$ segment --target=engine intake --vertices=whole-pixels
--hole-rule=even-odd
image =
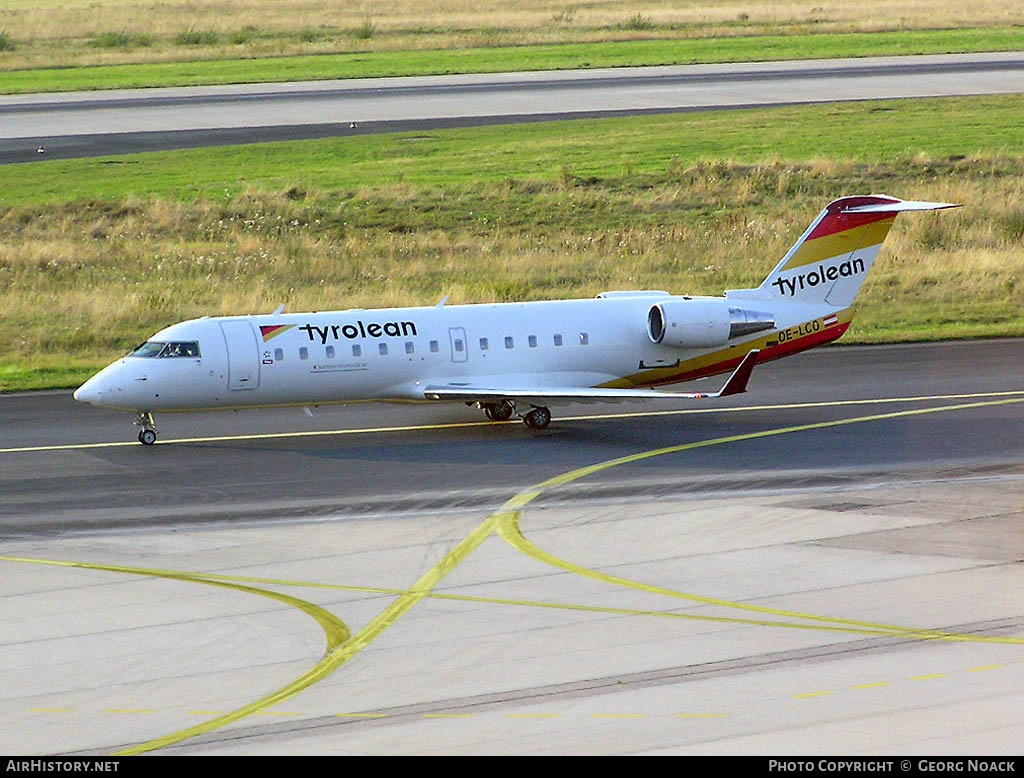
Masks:
[[[649,338],[653,343],[671,347],[688,348],[705,348],[723,345],[732,339],[775,328],[773,314],[730,307],[727,301],[712,299],[696,299],[683,297],[665,300],[649,308],[647,327]]]

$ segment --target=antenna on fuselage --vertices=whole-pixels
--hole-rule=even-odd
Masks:
[[[282,313],[283,312],[285,308],[285,304],[281,304],[273,313],[273,315],[277,315]]]
[[[445,295],[439,302],[436,307],[441,308],[439,307],[444,307],[448,300],[450,296],[451,295]]]

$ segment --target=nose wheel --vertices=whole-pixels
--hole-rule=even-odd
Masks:
[[[144,445],[153,445],[157,439],[157,431],[151,412],[145,412],[143,413],[138,413],[134,422],[135,425],[141,427],[138,436],[138,441]]]

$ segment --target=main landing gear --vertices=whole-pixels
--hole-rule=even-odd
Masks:
[[[152,445],[156,442],[157,436],[157,431],[151,412],[138,412],[134,424],[141,428],[138,434],[138,438],[139,442],[145,445]]]
[[[544,429],[550,424],[552,416],[549,409],[545,407],[539,406],[534,408],[522,417],[526,426],[532,429]]]
[[[497,403],[486,403],[481,405],[487,418],[496,421],[506,421],[511,418],[515,411],[515,407],[511,401],[503,400]]]
[[[496,421],[506,421],[517,413],[515,405],[512,401],[504,400],[497,403],[479,403],[488,419]],[[532,429],[544,429],[549,426],[552,418],[549,408],[534,405],[530,411],[520,416],[526,426]]]

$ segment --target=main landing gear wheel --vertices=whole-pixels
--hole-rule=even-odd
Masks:
[[[482,405],[487,418],[496,421],[506,421],[511,418],[515,410],[514,406],[509,400],[504,400],[498,403],[489,403]]]
[[[552,418],[549,409],[545,407],[536,407],[523,416],[523,420],[527,427],[534,429],[545,429],[550,423]]]
[[[138,434],[138,441],[144,445],[153,445],[157,439],[157,432],[151,412],[141,412],[137,414],[134,424],[141,428]]]

